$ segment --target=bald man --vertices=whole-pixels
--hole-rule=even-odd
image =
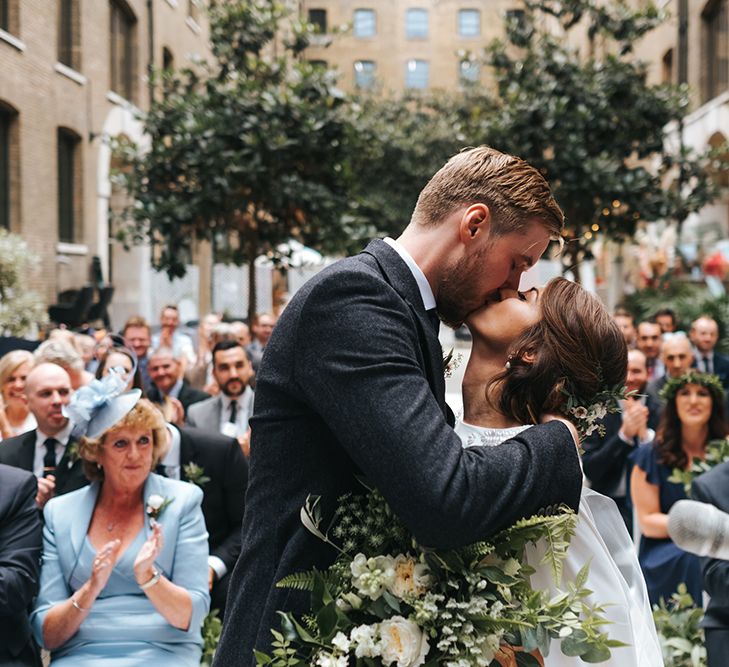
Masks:
[[[26,379],[25,391],[30,411],[36,418],[37,428],[24,434],[3,441],[0,447],[0,463],[20,468],[34,473],[38,480],[37,506],[42,509],[51,497],[75,490],[89,484],[82,470],[81,461],[75,451],[79,444],[69,436],[72,426],[62,412],[62,408],[69,403],[72,393],[70,377],[64,369],[54,363],[41,363],[30,372]]]
[[[719,329],[716,320],[707,315],[702,315],[692,323],[689,336],[694,347],[695,359],[694,365],[701,371],[714,374],[719,377],[725,390],[729,390],[729,357],[717,352],[715,347],[719,339]]]

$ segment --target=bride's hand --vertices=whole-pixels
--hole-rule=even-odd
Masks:
[[[576,428],[573,423],[562,415],[549,413],[541,415],[540,423],[544,424],[553,421],[558,421],[563,423],[569,429],[574,441],[575,447],[579,450],[579,436]]]

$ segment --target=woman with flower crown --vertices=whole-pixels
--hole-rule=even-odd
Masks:
[[[162,416],[138,389],[126,392],[127,381],[115,372],[79,390],[66,410],[78,433],[84,435],[78,452],[92,485],[53,499],[46,504],[40,591],[31,619],[36,641],[51,651],[53,667],[113,666],[122,667],[144,664],[174,667],[199,665],[202,648],[201,625],[209,607],[206,527],[201,509],[202,491],[196,486],[154,475],[152,471],[167,448],[167,436]]]
[[[542,414],[561,413],[569,417],[583,434],[599,426],[597,421],[612,406],[608,395],[625,381],[627,351],[623,337],[602,304],[578,285],[557,277],[541,292],[534,290],[524,293],[502,290],[499,298],[471,314],[465,322],[474,337],[471,355],[463,378],[463,420],[455,427],[465,446],[496,446],[534,424]],[[564,565],[562,582],[572,581],[587,562],[590,568],[586,587],[592,591],[588,603],[604,606],[605,617],[612,623],[603,630],[627,646],[613,648],[610,660],[602,664],[614,667],[655,667],[663,664],[643,578],[630,539],[616,506],[611,500],[588,489],[583,489],[577,524]],[[554,582],[550,568],[540,562],[548,546],[541,543],[529,553],[529,564],[536,569],[531,585],[536,589],[560,590],[561,582]],[[546,667],[578,667],[582,660],[564,655],[555,639],[544,663]],[[557,508],[547,507],[545,513],[556,512]]]
[[[667,601],[676,590],[679,583],[684,583],[696,604],[702,604],[702,579],[699,557],[683,550],[672,541],[668,534],[668,512],[676,502],[686,498],[683,484],[669,479],[675,469],[689,469],[693,460],[705,458],[707,444],[712,440],[726,439],[729,434],[724,412],[725,394],[718,376],[692,371],[688,373],[668,380],[661,392],[661,398],[666,401],[654,442],[642,445],[630,455],[635,464],[631,476],[631,495],[642,534],[639,553],[639,560],[644,573],[651,602],[657,605],[662,597]]]

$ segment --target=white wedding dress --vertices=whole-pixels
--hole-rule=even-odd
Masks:
[[[563,581],[574,580],[580,569],[589,561],[589,574],[586,586],[593,593],[586,599],[587,604],[601,604],[610,623],[602,628],[610,638],[623,642],[629,646],[611,649],[611,659],[598,664],[610,667],[660,667],[664,665],[645,584],[632,542],[617,508],[612,500],[583,486],[577,523],[564,564]],[[459,422],[455,429],[462,441],[464,447],[479,446],[496,446],[529,427],[523,426],[504,429],[491,429]],[[548,590],[552,596],[560,588],[555,582],[549,567],[541,564],[547,545],[539,543],[527,551],[527,562],[537,570],[530,580],[534,589]],[[558,640],[553,640],[548,657],[544,659],[545,667],[584,667],[586,663],[576,657],[565,656],[561,651]]]

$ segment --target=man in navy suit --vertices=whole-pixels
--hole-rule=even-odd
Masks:
[[[36,429],[3,441],[0,447],[0,463],[17,467],[34,473],[38,480],[37,504],[41,510],[52,496],[64,494],[87,485],[88,481],[83,473],[81,461],[74,451],[79,444],[70,435],[72,426],[61,410],[68,404],[72,393],[70,377],[64,369],[54,363],[42,363],[32,369],[26,379],[25,391],[30,412],[35,416],[37,423]]]
[[[629,501],[629,479],[631,467],[629,456],[635,446],[654,440],[660,412],[660,404],[649,395],[644,395],[647,377],[646,356],[639,350],[635,349],[628,352],[628,360],[626,386],[628,391],[634,391],[639,395],[634,398],[623,401],[622,412],[608,414],[602,421],[605,431],[603,435],[596,431],[584,440],[583,445],[585,452],[583,458],[584,471],[593,489],[613,499],[616,503],[631,536],[633,531],[632,507]]]
[[[41,663],[39,652],[31,636],[31,629],[28,616],[29,607],[38,589],[42,540],[41,520],[36,504],[37,482],[33,475],[16,467],[0,465],[0,665],[7,667],[40,667]]]
[[[439,317],[454,328],[504,288],[517,289],[522,272],[538,261],[552,239],[560,235],[564,217],[541,174],[521,160],[484,146],[455,155],[423,188],[409,225],[398,239],[374,240],[362,253],[329,266],[300,289],[284,310],[264,351],[256,384],[249,477],[241,554],[231,577],[224,627],[214,665],[253,665],[254,648],[270,652],[271,628],[279,624],[278,610],[307,613],[310,595],[275,587],[277,582],[292,572],[328,567],[336,552],[309,533],[300,521],[300,510],[310,493],[319,497],[325,525],[343,493],[364,491],[358,478],[376,486],[419,543],[438,548],[454,548],[482,540],[517,520],[557,503],[578,507],[582,479],[573,432],[563,419],[537,426],[496,448],[464,448],[452,427],[453,415],[446,406],[442,351],[438,337]]]
[[[695,349],[695,365],[700,371],[717,375],[720,379],[725,390],[729,391],[729,357],[715,351],[715,347],[719,338],[719,330],[717,322],[711,317],[703,314],[692,323],[689,335]]]
[[[651,381],[646,388],[646,392],[654,404],[665,405],[659,395],[669,378],[679,378],[689,371],[694,363],[694,354],[689,340],[684,332],[664,334],[661,356],[665,371],[664,375]]]

